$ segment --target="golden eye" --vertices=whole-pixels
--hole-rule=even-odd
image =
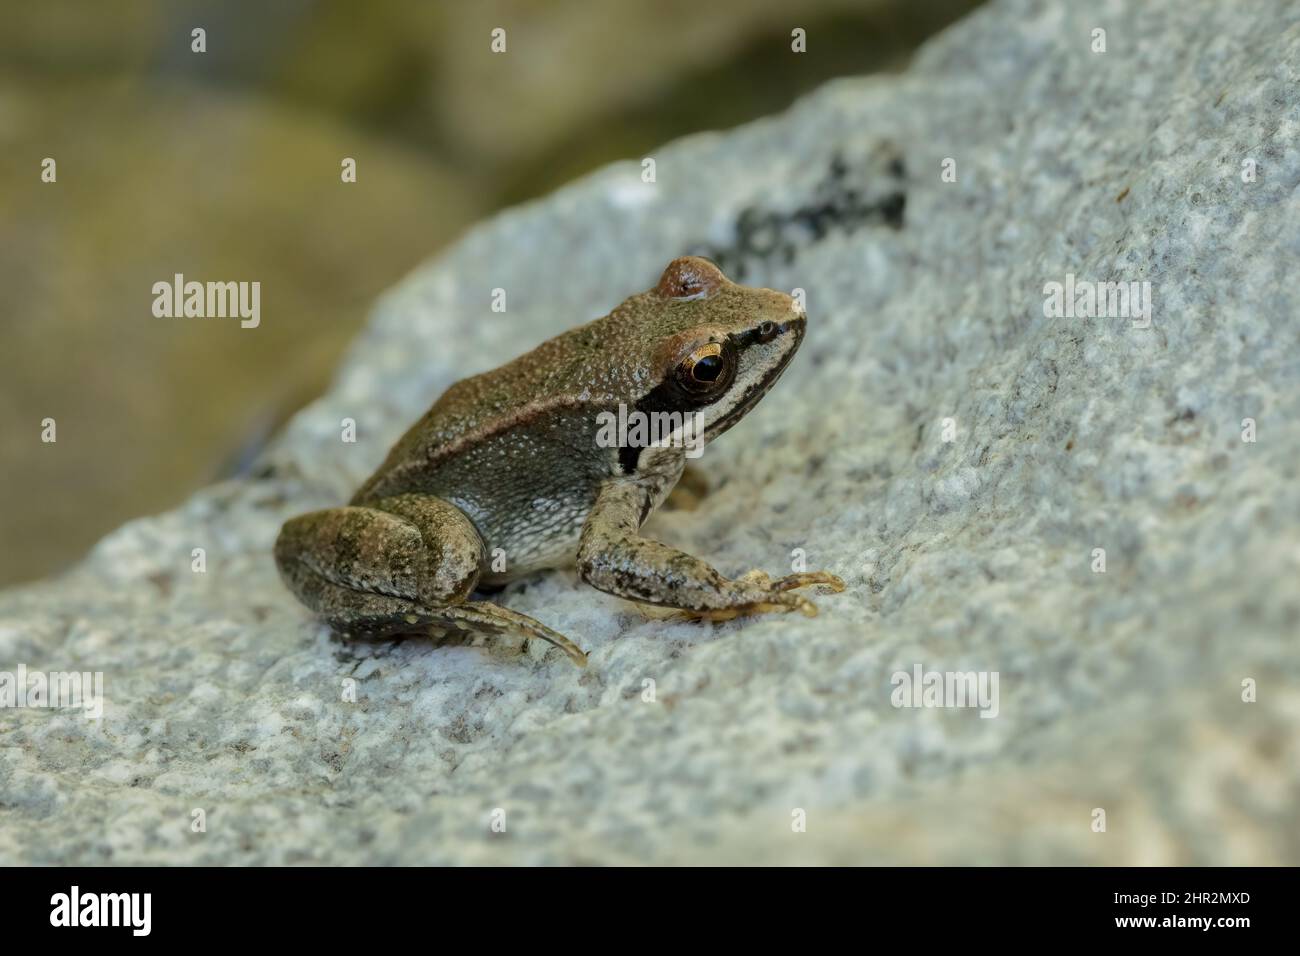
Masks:
[[[683,389],[691,395],[697,397],[724,390],[734,377],[735,362],[733,353],[721,343],[708,343],[697,348],[678,366],[677,377]]]

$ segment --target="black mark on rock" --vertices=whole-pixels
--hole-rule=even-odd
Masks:
[[[695,242],[687,252],[712,259],[731,279],[742,280],[756,263],[786,265],[793,262],[799,251],[824,239],[835,231],[851,233],[864,226],[885,226],[897,230],[903,227],[906,202],[904,161],[893,146],[886,144],[862,162],[851,163],[838,153],[833,156],[827,172],[806,202],[793,209],[781,210],[756,206],[746,207],[737,217],[732,244],[723,246]]]

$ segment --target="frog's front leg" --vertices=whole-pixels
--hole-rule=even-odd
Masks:
[[[568,639],[531,618],[488,602],[467,602],[478,579],[485,552],[483,541],[470,520],[451,503],[432,496],[409,494],[305,514],[286,522],[275,544],[275,557],[283,580],[299,599],[339,632],[386,636],[442,630],[506,633],[547,641],[562,649],[576,664],[585,665],[585,654]]]
[[[638,534],[640,524],[648,510],[646,491],[633,482],[616,480],[604,485],[584,525],[578,556],[579,573],[584,580],[600,590],[635,601],[681,609],[704,618],[723,619],[749,613],[796,610],[813,617],[817,608],[805,597],[791,592],[807,585],[824,585],[840,592],[845,586],[839,578],[823,571],[793,574],[774,581],[761,571],[752,571],[732,581],[701,560]]]

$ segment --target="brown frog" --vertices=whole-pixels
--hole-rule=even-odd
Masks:
[[[609,314],[559,336],[496,370],[457,382],[406,433],[346,506],[309,513],[286,522],[274,547],[283,580],[301,601],[339,631],[370,635],[461,631],[515,634],[551,642],[581,666],[587,657],[574,643],[542,623],[473,594],[544,568],[575,565],[583,581],[612,595],[715,619],[768,611],[817,612],[795,589],[814,584],[842,591],[841,579],[822,571],[773,578],[757,570],[729,580],[704,561],[639,534],[639,528],[680,479],[688,456],[741,420],[775,383],[804,339],[806,320],[788,294],[736,285],[708,260],[687,256],[670,262],[655,288],[629,298]],[[666,423],[666,428],[623,428],[611,442],[612,422]]]

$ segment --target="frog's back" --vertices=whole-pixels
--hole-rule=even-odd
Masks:
[[[377,471],[355,494],[354,502],[413,491],[429,490],[426,482],[459,457],[559,411],[582,404],[581,392],[572,392],[568,380],[572,375],[572,361],[564,359],[569,350],[561,337],[544,342],[540,347],[498,368],[455,382],[400,438]]]

